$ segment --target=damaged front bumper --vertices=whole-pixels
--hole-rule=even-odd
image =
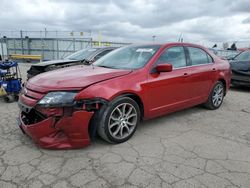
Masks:
[[[43,148],[52,149],[65,149],[80,148],[88,146],[90,143],[90,139],[88,130],[90,122],[94,112],[82,110],[78,110],[70,112],[70,114],[64,113],[65,109],[59,109],[43,108],[43,112],[51,114],[56,114],[51,116],[43,116],[44,113],[40,113],[37,109],[27,106],[23,104],[19,101],[19,106],[21,110],[19,117],[19,126],[24,133],[31,137],[36,144]],[[63,114],[59,117],[58,114]]]

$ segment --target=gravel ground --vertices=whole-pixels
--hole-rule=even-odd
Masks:
[[[0,188],[15,187],[53,187],[57,188],[72,187],[91,187],[95,188],[102,187],[161,187],[165,188],[172,187],[209,187],[213,188],[234,187],[250,187],[250,89],[231,89],[227,96],[221,108],[215,111],[210,111],[200,107],[196,107],[142,123],[135,134],[128,142],[117,145],[112,145],[98,139],[87,148],[76,150],[45,150],[38,147],[20,131],[16,124],[16,118],[18,114],[18,108],[16,103],[7,104],[0,100]],[[22,73],[28,68],[28,64],[21,64]]]

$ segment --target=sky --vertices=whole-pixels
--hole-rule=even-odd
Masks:
[[[97,37],[99,30],[102,34],[102,39],[123,42],[148,42],[152,41],[154,35],[157,42],[177,41],[180,37],[189,42],[204,43],[208,42],[212,43],[228,41],[250,41],[250,0],[1,0],[0,23],[0,33],[5,33],[2,31],[37,30],[44,30],[45,27],[47,30],[70,31],[83,31],[86,37],[90,29],[93,37]]]

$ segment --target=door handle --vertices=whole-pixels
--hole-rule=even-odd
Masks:
[[[216,68],[213,68],[212,71],[215,72],[216,70]]]
[[[183,76],[184,77],[188,77],[189,76],[188,73],[184,73]]]

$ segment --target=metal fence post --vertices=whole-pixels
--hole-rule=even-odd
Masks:
[[[16,55],[16,40],[17,39],[13,38],[13,42],[14,52]]]
[[[56,42],[56,46],[57,50],[56,48],[57,52],[57,59],[59,59],[59,42],[57,37]]]
[[[21,44],[21,50],[22,54],[24,54],[23,43],[23,32],[24,31],[20,30]]]
[[[2,54],[2,59],[4,59],[4,55],[3,44],[3,38],[1,36],[1,52],[2,50],[1,54],[2,52],[1,56]]]
[[[54,61],[55,57],[55,44],[53,39],[50,40],[52,44],[52,50],[51,48],[53,59]]]
[[[41,46],[42,50],[41,48],[42,53],[41,51],[42,59],[43,61],[44,59],[44,46],[43,42],[42,31],[40,31],[40,40],[41,44],[40,42]]]
[[[75,48],[75,38],[73,38],[73,51],[75,52],[76,51]]]
[[[9,55],[9,42],[7,41],[9,41],[7,37],[4,37],[4,42],[6,45],[6,56],[8,59]]]
[[[29,37],[26,37],[27,47],[27,53],[30,54],[30,41]]]

